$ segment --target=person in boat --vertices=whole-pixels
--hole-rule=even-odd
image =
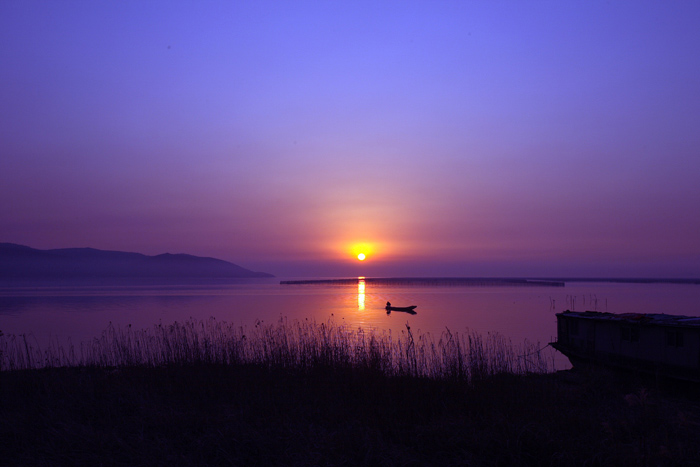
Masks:
[[[386,307],[386,308],[390,308],[391,307],[391,303],[388,301],[387,300]]]

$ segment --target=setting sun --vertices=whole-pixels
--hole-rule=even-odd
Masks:
[[[356,243],[347,244],[346,249],[347,254],[350,254],[345,258],[353,258],[353,260],[364,261],[368,259],[366,258],[374,257],[375,253],[375,246],[373,243],[365,242],[354,242]]]

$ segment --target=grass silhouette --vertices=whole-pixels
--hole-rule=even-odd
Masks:
[[[40,350],[29,336],[0,336],[2,367],[0,374],[0,464],[11,465],[510,465],[522,466],[619,465],[694,465],[700,456],[700,411],[694,385],[686,390],[598,371],[585,374],[551,372],[548,355],[535,344],[515,345],[498,334],[454,333],[447,330],[436,338],[415,333],[408,327],[398,334],[372,332],[328,322],[282,320],[245,329],[212,319],[156,326],[143,330],[110,326],[98,338],[74,347],[54,344]]]
[[[28,335],[0,336],[0,370],[10,370],[67,367],[94,367],[105,368],[130,366],[153,367],[172,365],[230,365],[253,364],[271,368],[307,371],[324,367],[362,371],[377,371],[387,376],[411,376],[470,381],[502,373],[515,374],[544,373],[552,370],[550,360],[532,344],[527,343],[517,346],[499,334],[491,333],[484,336],[474,332],[463,334],[446,331],[435,341],[430,334],[414,335],[409,325],[398,336],[387,332],[367,331],[331,321],[323,323],[308,320],[291,322],[283,318],[272,324],[258,322],[250,329],[211,319],[202,321],[192,320],[138,330],[129,326],[122,328],[110,324],[100,337],[83,343],[77,348],[72,345],[65,347],[55,341],[42,350]]]

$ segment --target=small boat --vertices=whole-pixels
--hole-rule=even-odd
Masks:
[[[392,311],[407,312],[412,314],[416,314],[417,312],[413,311],[418,307],[415,305],[403,307],[400,307],[392,306],[390,302],[387,302],[385,309],[386,309],[388,314]]]
[[[392,311],[400,311],[409,312],[414,311],[417,306],[413,305],[414,306],[401,307],[387,306],[386,309]]]

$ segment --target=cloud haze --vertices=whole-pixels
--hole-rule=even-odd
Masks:
[[[700,276],[700,165],[699,148],[700,4],[647,2],[357,2],[25,2],[0,3],[0,222],[0,240],[46,249],[80,246],[155,254],[166,252],[213,256],[277,275],[496,275]],[[365,242],[373,252],[363,264],[352,258],[352,245]]]

